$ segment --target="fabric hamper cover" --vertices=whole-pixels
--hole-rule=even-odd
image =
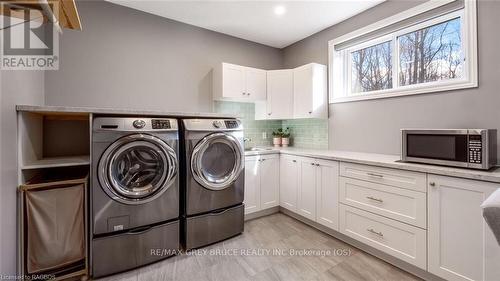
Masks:
[[[29,274],[37,273],[60,268],[84,259],[85,255],[84,216],[84,184],[69,186],[43,190],[30,190],[26,191],[26,216],[27,238],[27,270]]]

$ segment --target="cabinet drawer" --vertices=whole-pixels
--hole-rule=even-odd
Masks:
[[[340,167],[340,172],[341,176],[373,182],[414,190],[422,192],[426,192],[426,174],[422,173],[388,168],[378,167],[374,166],[350,163],[342,162]]]
[[[340,177],[340,201],[345,204],[378,214],[387,217],[420,227],[426,229],[426,195],[425,193],[408,190],[386,185],[378,184],[344,177]]]
[[[426,270],[426,231],[391,219],[386,218],[361,210],[341,204],[340,205],[340,232],[350,237],[418,267]]]

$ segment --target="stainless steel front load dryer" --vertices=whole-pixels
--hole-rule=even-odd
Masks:
[[[137,267],[169,256],[165,250],[170,250],[170,255],[180,248],[178,153],[179,137],[177,120],[165,118],[137,118],[95,117],[93,123],[92,146],[92,166],[91,207],[92,221],[91,260],[93,277],[103,276]],[[162,250],[160,254],[153,251]]]
[[[198,248],[236,235],[243,231],[244,211],[243,203],[244,195],[244,165],[243,128],[240,121],[236,119],[186,119],[181,121],[183,126],[183,142],[184,148],[182,173],[184,181],[182,185],[183,235],[183,240],[186,249]]]

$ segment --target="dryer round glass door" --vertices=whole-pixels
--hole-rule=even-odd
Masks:
[[[236,181],[238,177],[241,173],[244,167],[243,149],[238,139],[230,135],[222,133],[214,133],[202,139],[194,148],[191,158],[191,171],[195,180],[201,185],[210,190],[222,190],[226,188]]]
[[[121,138],[108,147],[102,156],[99,163],[98,172],[99,179],[104,190],[109,196],[118,201],[127,204],[140,204],[148,202],[156,198],[166,191],[174,180],[177,172],[177,157],[175,151],[163,141],[156,137],[144,134],[136,134]]]

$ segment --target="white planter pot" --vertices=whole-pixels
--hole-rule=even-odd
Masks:
[[[288,138],[282,138],[281,141],[281,145],[284,147],[288,147],[290,139]]]
[[[283,140],[279,137],[274,137],[273,140],[273,144],[275,147],[279,147],[281,145],[282,141]]]

